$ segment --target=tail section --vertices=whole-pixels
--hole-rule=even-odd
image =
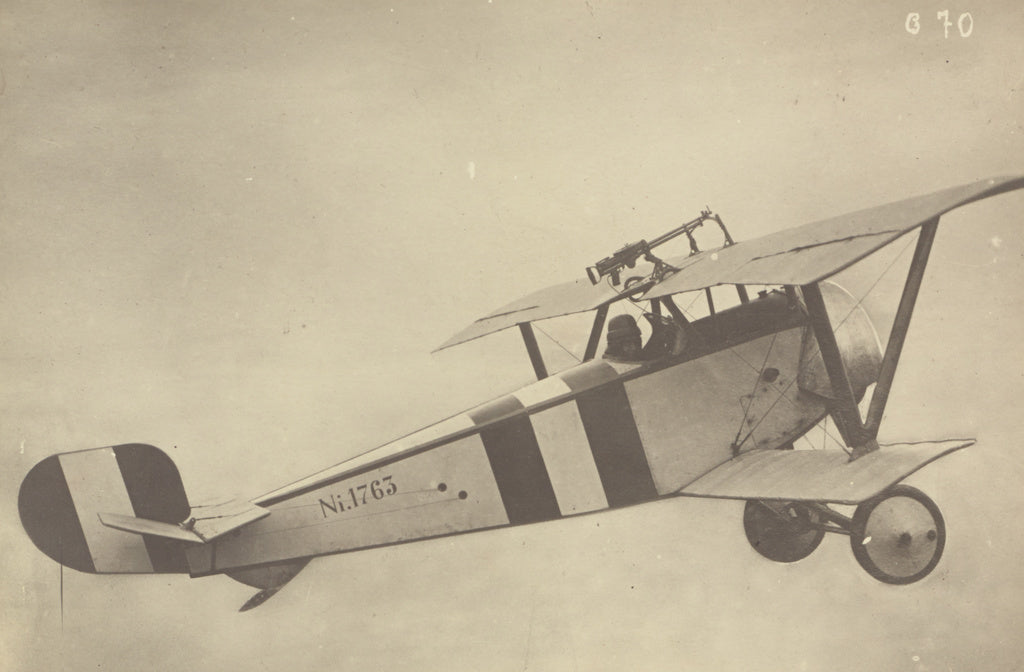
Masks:
[[[243,606],[243,611],[261,605],[307,565],[309,557],[267,564],[255,555],[248,566],[213,569],[217,540],[271,514],[269,510],[248,502],[231,501],[209,506],[190,507],[178,469],[168,455],[152,445],[128,444],[53,455],[36,464],[23,479],[18,498],[19,513],[23,527],[36,546],[51,559],[79,571],[98,574],[188,573],[198,575],[224,572],[234,580],[262,589]],[[199,569],[190,565],[187,550],[210,546],[210,553],[192,554],[199,559]]]
[[[152,534],[132,534],[105,526],[99,514],[113,514],[177,525],[189,517],[190,509],[180,475],[172,460],[158,448],[141,443],[115,446],[53,455],[39,462],[26,476],[19,492],[18,505],[22,524],[28,535],[40,550],[54,560],[79,571],[91,573],[185,573],[189,571],[184,550],[187,542]]]

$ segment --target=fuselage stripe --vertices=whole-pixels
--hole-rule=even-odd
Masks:
[[[658,495],[623,383],[615,382],[581,393],[576,400],[597,469],[610,507],[619,507],[655,499]]]
[[[507,395],[493,400],[467,412],[467,414],[478,427],[503,418],[507,418],[523,411],[525,407],[514,395]]]
[[[558,376],[554,375],[532,384],[515,392],[515,395],[524,406],[530,408],[549,402],[559,397],[571,394],[572,390],[569,385]]]
[[[531,415],[530,420],[542,454],[562,515],[572,515],[608,508],[608,503],[575,400],[570,400]]]
[[[557,500],[529,417],[524,412],[499,421],[482,429],[480,435],[510,523],[514,525],[554,519],[560,516]]]
[[[606,360],[593,360],[558,374],[573,392],[581,392],[617,378],[619,374]]]

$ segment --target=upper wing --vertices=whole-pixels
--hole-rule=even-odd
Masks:
[[[960,206],[985,198],[1024,187],[1024,175],[990,179],[836,217],[690,256],[667,260],[679,270],[648,290],[643,298],[652,299],[723,284],[802,285],[821,280],[839,272],[930,220]],[[623,298],[625,294],[604,283],[593,285],[585,278],[543,289],[507,305],[480,319],[445,342],[439,350],[523,323],[590,310]]]
[[[822,280],[841,271],[930,220],[963,205],[1015,189],[1024,188],[1024,175],[985,180],[816,222],[701,254],[699,260],[652,288],[643,298],[655,298],[722,284],[762,284],[803,285]]]
[[[594,285],[584,278],[540,290],[500,308],[489,315],[479,319],[469,326],[453,336],[440,346],[438,350],[446,348],[526,322],[530,322],[595,309],[620,297],[620,293],[605,283]]]

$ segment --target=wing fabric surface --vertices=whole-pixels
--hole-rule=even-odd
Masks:
[[[714,469],[679,491],[678,495],[713,498],[757,500],[814,501],[854,505],[870,498],[940,457],[974,444],[971,438],[915,443],[888,444],[851,462],[847,454],[837,450],[757,450],[746,452]]]
[[[595,309],[618,298],[619,293],[605,282],[594,286],[586,278],[541,289],[509,304],[478,320],[449,339],[437,349],[443,349],[526,322],[531,322]]]
[[[994,178],[840,216],[779,232],[700,255],[700,260],[666,279],[647,293],[644,298],[655,298],[722,284],[802,285],[822,280],[841,271],[930,220],[963,205],[1012,190],[1024,188],[1024,176]]]
[[[667,260],[670,264],[680,269],[647,291],[643,298],[653,299],[725,284],[750,285],[803,285],[828,278],[936,217],[972,202],[1024,187],[1024,176],[1010,176],[985,180],[835,217],[689,256]],[[520,324],[595,309],[625,296],[604,282],[594,286],[585,278],[540,290],[507,305],[473,323],[440,346],[439,350]]]

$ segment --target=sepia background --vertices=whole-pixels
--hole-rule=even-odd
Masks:
[[[595,516],[316,560],[274,598],[253,612],[236,613],[254,590],[223,577],[63,575],[36,549],[17,521],[17,487],[32,465],[54,452],[133,442],[158,444],[177,462],[192,503],[259,494],[529,381],[533,373],[515,330],[430,355],[450,334],[498,306],[535,289],[571,278],[627,241],[656,235],[712,207],[739,239],[992,176],[1024,173],[1024,11],[1019,2],[578,2],[9,2],[0,11],[0,572],[0,668],[7,670],[236,670],[327,669],[454,670],[1007,670],[1024,655],[1021,404],[1024,394],[1022,191],[957,210],[944,218],[881,434],[887,440],[978,436],[977,446],[938,462],[911,478],[941,505],[950,531],[944,560],[930,577],[909,587],[882,586],[857,567],[844,537],[828,537],[816,553],[793,566],[764,561],[745,542],[739,502],[665,501]],[[840,278],[865,304],[885,336],[908,260],[900,243]],[[542,328],[579,357],[588,329],[570,320]],[[554,369],[575,361],[543,335],[540,344]]]

